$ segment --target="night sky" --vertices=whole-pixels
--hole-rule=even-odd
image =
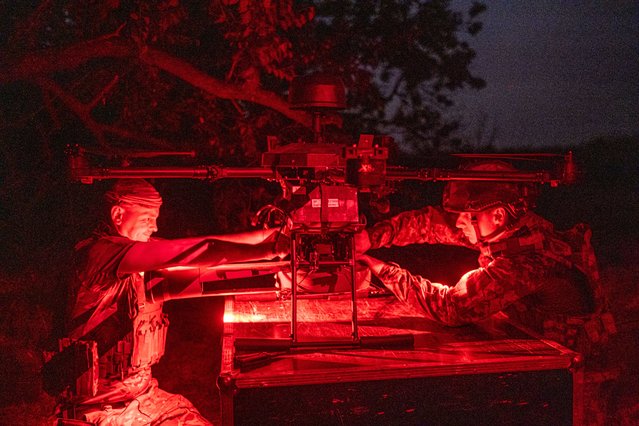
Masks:
[[[634,0],[590,1],[562,1],[550,0],[520,1],[501,0],[484,2],[489,9],[479,18],[484,24],[483,31],[468,41],[478,54],[471,68],[474,73],[486,80],[487,87],[479,91],[466,91],[456,98],[459,105],[459,114],[465,118],[465,132],[472,132],[483,119],[487,126],[496,128],[495,146],[499,148],[553,146],[573,146],[599,136],[639,136],[639,2]],[[470,0],[456,0],[451,3],[454,10],[467,11]]]

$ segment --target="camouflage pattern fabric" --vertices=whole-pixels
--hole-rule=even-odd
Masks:
[[[413,306],[426,317],[451,326],[456,326],[478,321],[500,311],[506,312],[510,317],[539,332],[571,348],[591,352],[596,351],[595,346],[605,343],[607,334],[615,328],[611,317],[605,313],[605,301],[596,270],[596,260],[589,242],[589,230],[581,226],[570,231],[565,235],[555,231],[551,223],[531,212],[522,217],[494,243],[473,245],[454,224],[455,217],[439,208],[430,206],[423,209],[405,212],[375,225],[368,230],[372,248],[424,243],[439,243],[469,247],[479,251],[479,267],[464,274],[454,286],[443,285],[410,273],[398,265],[389,263],[382,268],[379,278],[399,299]]]
[[[433,244],[437,243],[441,244],[458,245],[476,249],[464,236],[461,230],[455,228],[456,215],[448,213],[439,208],[429,206],[424,209],[404,212],[388,220],[380,222],[367,229],[371,243],[371,249],[382,247],[399,246],[426,243]]]
[[[170,393],[159,389],[156,379],[151,379],[145,392],[134,398],[127,400],[125,404],[113,404],[103,403],[98,406],[80,405],[77,409],[77,417],[99,426],[113,426],[120,425],[124,426],[153,425],[212,425],[209,421],[204,418],[190,402],[180,395]],[[118,386],[114,383],[114,389]]]
[[[111,404],[130,400],[145,392],[149,387],[152,380],[151,368],[147,367],[125,377],[100,378],[99,382],[98,391],[95,396],[80,396],[74,399],[73,403],[79,405]]]

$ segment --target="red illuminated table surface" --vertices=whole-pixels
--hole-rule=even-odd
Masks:
[[[516,405],[536,404],[547,411],[539,420],[571,424],[572,415],[579,416],[576,378],[580,370],[574,352],[557,344],[534,336],[509,322],[502,314],[475,325],[454,328],[442,326],[421,317],[392,297],[358,299],[358,328],[360,337],[413,334],[414,346],[381,349],[332,347],[304,347],[281,351],[275,350],[240,352],[235,349],[235,340],[245,338],[286,338],[290,336],[291,302],[278,300],[273,296],[237,296],[226,299],[222,362],[219,382],[223,422],[241,424],[247,409],[253,403],[265,410],[269,403],[257,399],[264,398],[277,406],[278,393],[284,395],[299,394],[310,389],[311,395],[335,390],[340,396],[329,398],[325,405],[348,399],[361,399],[360,403],[368,406],[363,416],[351,407],[342,407],[342,411],[350,413],[345,418],[358,422],[385,421],[375,416],[387,414],[399,408],[387,406],[384,410],[372,406],[387,403],[379,401],[379,396],[363,395],[360,389],[352,396],[355,385],[369,383],[368,388],[390,388],[409,383],[411,388],[419,387],[415,379],[433,378],[427,388],[444,384],[454,387],[453,394],[476,385],[471,380],[479,380],[483,383],[494,382],[490,389],[503,385],[510,390],[523,386],[529,392],[530,384],[509,383],[507,379],[532,381],[534,389],[538,382],[550,382],[551,389],[538,389],[548,401],[537,401],[538,395],[515,396],[498,394],[488,397],[493,405],[495,398],[503,403],[505,399]],[[349,341],[351,330],[351,303],[349,298],[334,298],[320,297],[298,300],[298,336],[300,342],[317,341]],[[432,416],[431,408],[404,408],[399,409],[402,415],[406,412]],[[273,414],[272,424],[284,421],[297,422],[305,418]],[[332,419],[335,407],[310,407],[328,412],[326,419]],[[487,421],[503,421],[502,415],[512,415],[491,413]],[[238,360],[255,358],[256,362],[239,364]],[[419,419],[407,418],[407,423],[419,423]],[[259,413],[261,421],[267,423],[264,417],[269,413]],[[335,385],[349,383],[342,391]],[[563,402],[553,402],[555,398],[562,398]],[[304,405],[303,399],[294,406]],[[407,391],[399,389],[404,397]],[[530,412],[524,418],[530,419]]]

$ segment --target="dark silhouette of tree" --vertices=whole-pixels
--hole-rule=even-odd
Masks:
[[[481,24],[474,20],[485,8],[476,2],[468,12],[468,20],[464,21],[462,13],[450,11],[448,1],[391,1],[387,2],[337,1],[320,2],[315,32],[320,48],[314,62],[343,76],[349,89],[351,110],[345,123],[359,127],[351,129],[353,133],[363,128],[369,131],[390,132],[420,151],[430,151],[459,142],[453,137],[459,123],[445,116],[445,110],[453,105],[449,95],[453,91],[464,87],[481,88],[486,83],[470,73],[468,67],[475,54],[468,44],[459,40],[458,35],[464,30],[474,36],[481,28]]]
[[[482,25],[475,20],[485,7],[475,3],[466,15],[450,10],[449,1],[369,1],[217,0],[199,1],[91,0],[82,2],[47,0],[37,2],[11,2],[2,13],[0,81],[4,85],[3,99],[20,98],[18,103],[4,103],[2,128],[38,125],[42,138],[69,126],[82,129],[76,142],[113,150],[124,148],[194,149],[207,158],[233,163],[255,160],[268,134],[280,133],[297,137],[307,135],[312,120],[308,112],[290,109],[285,97],[291,78],[305,73],[321,71],[340,76],[347,86],[349,110],[344,113],[344,133],[350,138],[362,132],[390,132],[423,151],[452,144],[457,123],[446,118],[445,112],[452,104],[449,93],[465,86],[480,88],[484,82],[470,74],[468,67],[475,52],[457,37],[462,32],[477,33]]]

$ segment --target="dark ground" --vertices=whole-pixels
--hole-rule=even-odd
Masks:
[[[595,141],[575,153],[588,173],[584,181],[574,187],[556,188],[542,194],[537,211],[555,222],[559,229],[565,229],[580,221],[589,223],[593,229],[593,243],[599,260],[603,284],[608,294],[619,331],[611,340],[607,353],[608,361],[604,374],[614,379],[605,381],[599,403],[607,410],[592,418],[592,424],[611,425],[639,425],[639,269],[639,150],[635,139],[613,142]],[[43,344],[55,331],[59,313],[51,312],[50,303],[41,297],[35,297],[29,289],[41,290],[42,286],[61,286],[62,276],[56,273],[49,276],[38,275],[36,266],[26,265],[19,274],[9,273],[0,275],[0,378],[0,424],[42,425],[56,402],[42,390],[38,372]],[[169,301],[165,307],[172,320],[165,357],[154,370],[163,390],[182,394],[192,401],[206,417],[219,422],[219,412],[216,380],[220,365],[223,300],[216,298]],[[420,248],[410,248],[411,260],[401,251],[384,253],[409,268],[441,282],[452,282],[472,260],[465,254],[461,258],[449,252],[429,252],[420,258]],[[55,247],[57,240],[54,233],[47,242]],[[55,218],[42,227],[57,227]],[[189,230],[177,229],[176,234],[187,235]],[[48,290],[59,292],[61,287]]]

